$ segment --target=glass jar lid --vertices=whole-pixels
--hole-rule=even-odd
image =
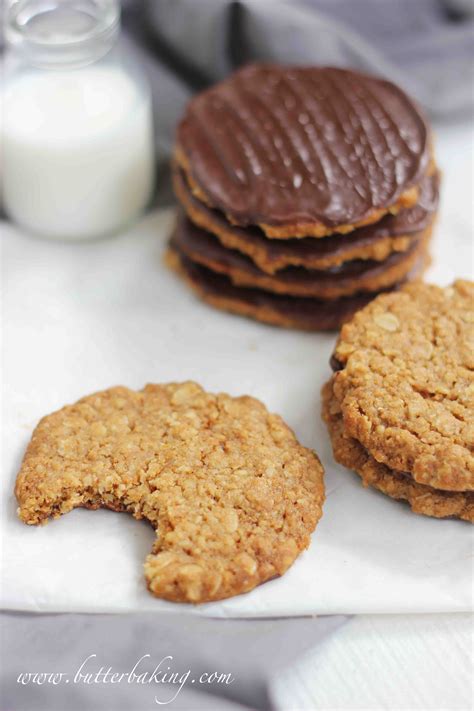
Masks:
[[[120,24],[120,10],[117,0],[15,0],[6,11],[5,37],[8,45],[23,55],[26,60],[37,66],[58,68],[62,66],[81,65],[95,61],[107,53],[116,41]]]

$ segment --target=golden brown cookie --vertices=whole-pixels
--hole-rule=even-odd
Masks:
[[[391,254],[385,261],[355,260],[325,271],[315,271],[300,267],[291,267],[272,275],[265,274],[249,258],[237,251],[225,248],[215,236],[193,224],[181,211],[178,216],[171,240],[171,245],[193,262],[199,264],[216,273],[225,275],[234,285],[265,290],[277,294],[325,299],[334,299],[364,292],[378,292],[402,281],[413,268],[427,248],[431,235],[431,228],[427,229],[412,245],[408,251]]]
[[[246,66],[218,84],[195,96],[189,103],[177,130],[176,161],[184,172],[194,195],[203,202],[222,211],[230,222],[241,225],[259,225],[268,237],[283,239],[308,236],[321,237],[335,232],[344,233],[379,220],[383,215],[416,204],[419,193],[419,186],[430,165],[431,154],[429,129],[418,107],[401,89],[389,82],[349,70],[329,67],[296,67],[264,64]]]
[[[145,575],[149,589],[155,595],[169,600],[196,603],[221,599],[242,593],[269,579],[283,574],[310,541],[310,535],[321,515],[324,496],[323,469],[315,453],[299,444],[294,434],[277,415],[269,414],[263,404],[252,398],[209,394],[194,382],[149,385],[137,392],[120,386],[91,395],[42,419],[34,432],[18,475],[15,492],[19,503],[19,516],[25,523],[36,524],[79,507],[108,508],[148,520],[157,531],[156,543],[145,563]]]
[[[439,200],[439,176],[437,172],[423,179],[417,204],[396,214],[388,214],[376,223],[358,229],[346,235],[332,235],[325,238],[315,239],[311,237],[285,240],[269,240],[259,228],[254,226],[241,227],[230,224],[222,213],[209,207],[193,196],[182,171],[176,168],[173,172],[174,192],[192,222],[203,229],[215,235],[224,246],[240,252],[248,257],[264,272],[270,275],[291,266],[317,270],[324,270],[338,266],[347,261],[357,259],[384,261],[392,252],[404,252],[427,230],[432,228]]]
[[[393,498],[407,501],[414,512],[438,518],[455,517],[474,523],[474,492],[460,492],[440,491],[428,486],[416,483],[410,475],[394,471],[376,461],[358,441],[346,435],[339,402],[333,397],[332,380],[323,387],[323,417],[326,422],[331,440],[334,457],[339,463],[357,472],[361,478],[364,486],[370,486]]]
[[[398,292],[379,296],[343,327],[334,354],[336,366],[341,368],[334,376],[334,394],[341,407],[345,432],[363,445],[374,459],[392,469],[410,473],[416,482],[438,489],[454,491],[474,490],[474,326],[474,283],[465,281],[458,281],[446,288],[420,283],[408,285]]]
[[[267,323],[271,325],[308,331],[322,331],[335,330],[352,317],[355,312],[367,304],[376,294],[358,294],[331,300],[297,297],[276,294],[253,288],[237,287],[227,278],[191,261],[171,246],[166,255],[166,264],[181,276],[202,300],[219,309]],[[427,264],[429,258],[423,254],[407,279],[419,278]]]

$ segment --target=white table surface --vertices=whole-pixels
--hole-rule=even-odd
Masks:
[[[473,697],[471,680],[472,662],[469,658],[473,634],[472,617],[467,614],[419,615],[381,615],[361,614],[353,618],[330,639],[276,680],[273,687],[275,702],[284,711],[295,709],[426,709],[468,709],[472,707]],[[434,262],[427,276],[430,281],[446,283],[457,277],[472,278],[473,259],[472,244],[472,222],[473,132],[466,127],[452,126],[437,129],[437,156],[443,175],[443,184],[441,212],[433,250]],[[25,412],[25,442],[32,423],[44,412],[44,405],[39,401],[36,410]],[[64,355],[76,372],[81,371],[81,358],[87,364],[87,355],[65,350]],[[132,363],[136,343],[130,342],[130,356],[126,362],[132,375],[131,385],[139,385]],[[35,353],[35,324],[31,333],[24,336],[24,347]],[[87,384],[95,385],[93,374],[84,372],[84,387],[78,387],[77,396],[89,391]],[[198,379],[195,356],[189,355],[190,374]],[[63,404],[61,392],[51,392],[51,404]],[[302,430],[303,439],[309,438],[308,429],[300,422],[291,422]],[[461,609],[472,609],[472,587],[470,604],[466,598]],[[30,372],[26,379],[30,388],[34,383],[34,373]],[[154,342],[154,334],[147,334],[145,340],[147,346]],[[73,324],[64,323],[65,337],[72,328]],[[18,358],[28,362],[25,353],[19,353]],[[3,351],[8,354],[9,342],[5,342]],[[52,274],[51,279],[61,279],[61,274]],[[426,600],[427,611],[431,609],[431,600]],[[238,380],[229,391],[238,390]],[[93,352],[96,345],[92,342],[88,346]],[[117,380],[118,372],[111,375],[113,381]],[[91,269],[98,271],[98,265],[91,264]],[[137,290],[131,281],[130,289]],[[154,365],[150,356],[150,369]]]
[[[362,615],[354,617],[313,651],[274,681],[272,689],[276,706],[283,711],[468,711],[474,709],[473,664],[473,617],[468,614],[452,615]]]

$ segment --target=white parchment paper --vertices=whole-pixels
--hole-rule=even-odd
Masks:
[[[436,520],[412,514],[408,507],[361,486],[359,478],[333,462],[328,437],[320,417],[320,388],[330,373],[328,361],[336,335],[307,334],[273,328],[213,310],[200,302],[160,262],[173,213],[155,212],[120,237],[97,243],[63,244],[38,240],[3,222],[3,383],[2,532],[2,607],[19,610],[108,612],[152,610],[229,617],[246,617],[337,613],[462,611],[472,609],[472,532],[468,523]],[[281,414],[305,445],[316,448],[326,469],[327,502],[310,547],[284,576],[235,599],[194,608],[156,600],[145,589],[141,565],[155,538],[151,527],[126,515],[109,512],[77,510],[43,527],[27,527],[16,518],[16,503],[12,494],[15,477],[31,432],[40,417],[84,395],[119,383],[138,389],[146,383],[196,379],[208,390],[257,396],[272,410]],[[471,132],[447,129],[439,132],[438,152],[444,173],[444,199],[429,279],[445,285],[457,276],[470,277],[472,255],[470,202]]]

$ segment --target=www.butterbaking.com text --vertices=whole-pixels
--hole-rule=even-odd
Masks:
[[[98,666],[97,654],[89,654],[80,664],[74,673],[56,671],[22,672],[17,676],[17,683],[23,686],[32,684],[40,686],[44,685],[81,684],[90,685],[109,684],[113,685],[122,683],[146,685],[161,685],[161,693],[155,696],[155,702],[160,705],[165,705],[174,701],[186,684],[204,684],[208,685],[219,684],[230,685],[235,679],[230,672],[205,671],[193,676],[191,669],[183,670],[173,670],[173,658],[170,654],[162,658],[153,668],[145,669],[150,666],[151,654],[143,654],[128,671],[115,671],[113,667],[105,665]]]

